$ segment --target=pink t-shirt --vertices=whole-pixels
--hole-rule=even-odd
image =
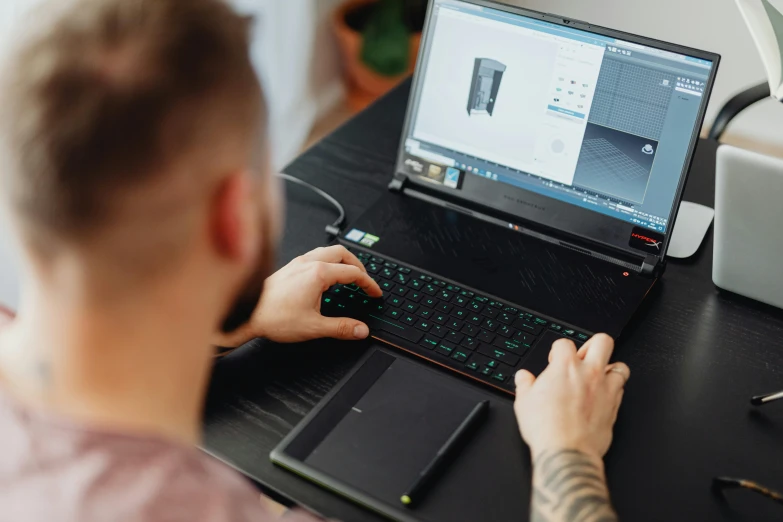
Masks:
[[[0,522],[268,522],[277,519],[261,507],[259,493],[239,475],[221,463],[197,450],[161,439],[91,430],[25,407],[0,391]],[[288,522],[311,522],[316,519],[302,513],[291,513],[283,518]]]

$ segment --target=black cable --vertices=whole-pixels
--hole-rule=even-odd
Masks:
[[[326,226],[325,231],[331,238],[335,238],[341,235],[343,226],[346,218],[346,214],[342,205],[333,197],[321,189],[300,179],[284,173],[279,173],[277,176],[292,183],[308,188],[332,204],[339,211],[339,218],[332,224]]]

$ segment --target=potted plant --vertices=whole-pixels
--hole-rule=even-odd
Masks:
[[[427,0],[348,0],[335,12],[335,25],[338,40],[343,59],[349,92],[349,105],[355,110],[360,110],[388,91],[413,72],[420,43],[427,6]]]

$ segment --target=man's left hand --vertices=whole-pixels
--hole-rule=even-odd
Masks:
[[[218,345],[232,348],[259,337],[282,343],[296,343],[326,337],[344,340],[361,340],[369,336],[369,327],[356,319],[326,317],[320,314],[322,294],[335,284],[355,284],[371,297],[377,298],[383,296],[380,287],[367,273],[361,262],[342,245],[317,249],[295,259],[266,280],[262,296],[250,322],[238,331],[221,339]]]

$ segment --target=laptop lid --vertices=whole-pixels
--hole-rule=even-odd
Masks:
[[[397,180],[410,182],[414,188],[467,207],[507,218],[509,228],[524,230],[532,222],[600,250],[619,251],[655,264],[664,257],[717,70],[720,56],[550,15],[481,0],[431,0],[397,163]]]

